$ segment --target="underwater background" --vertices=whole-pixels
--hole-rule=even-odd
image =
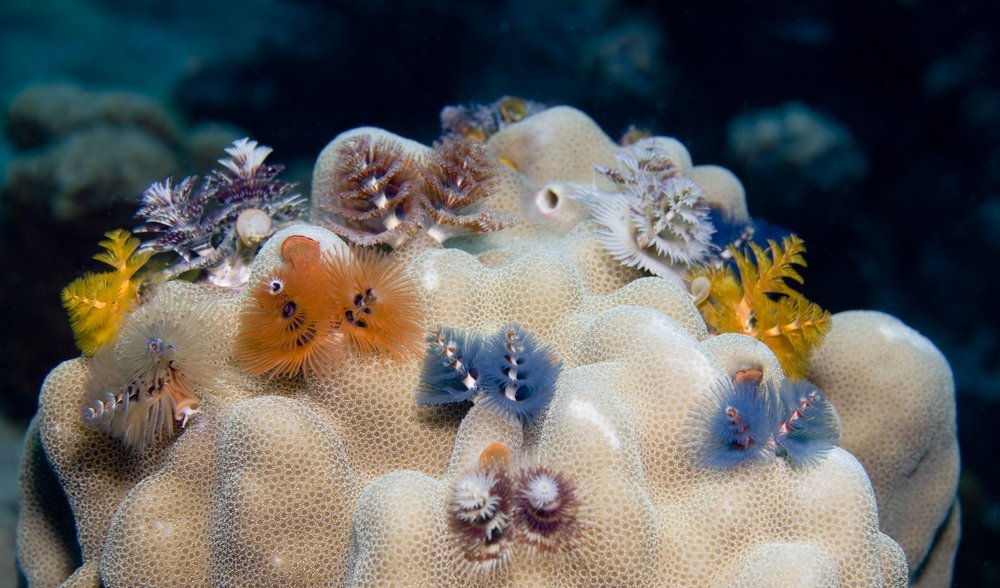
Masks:
[[[16,471],[22,431],[33,413],[41,380],[59,361],[78,355],[59,297],[60,288],[93,266],[89,258],[104,231],[134,225],[135,199],[153,180],[205,172],[228,142],[247,134],[270,147],[306,195],[314,157],[335,134],[360,125],[375,125],[428,144],[441,134],[438,112],[446,105],[493,101],[504,95],[578,107],[615,138],[631,125],[680,139],[698,162],[714,162],[733,170],[745,184],[751,215],[796,231],[810,247],[804,294],[829,310],[872,309],[889,312],[930,338],[946,355],[955,374],[962,462],[963,536],[955,567],[956,586],[997,585],[1000,567],[1000,471],[992,460],[1000,451],[994,415],[1000,414],[1000,352],[996,303],[1000,215],[1000,4],[993,2],[874,1],[859,7],[831,0],[685,3],[515,0],[499,5],[434,1],[415,3],[298,0],[134,1],[90,0],[3,1],[0,5],[0,169],[4,169],[0,199],[0,413],[0,583],[16,584],[12,535],[17,513]]]

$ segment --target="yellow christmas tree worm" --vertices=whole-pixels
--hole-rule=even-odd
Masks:
[[[805,378],[806,364],[809,355],[830,328],[830,314],[795,290],[791,282],[802,284],[803,280],[796,267],[806,267],[804,241],[794,234],[783,239],[782,245],[770,239],[766,250],[756,243],[748,243],[754,257],[731,246],[728,250],[736,264],[739,278],[730,266],[716,267],[706,265],[693,269],[688,276],[692,292],[696,293],[696,303],[709,328],[716,332],[741,333],[762,340],[774,353],[789,378]]]
[[[93,258],[112,267],[112,271],[99,273],[88,273],[70,283],[62,292],[62,302],[68,313],[76,342],[85,355],[91,355],[114,340],[132,304],[138,301],[139,281],[133,278],[151,256],[151,252],[134,253],[141,243],[127,231],[119,229],[105,234],[108,240],[99,243],[104,250]]]

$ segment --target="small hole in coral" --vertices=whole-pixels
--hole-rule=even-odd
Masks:
[[[545,199],[545,203],[549,209],[554,209],[558,206],[559,202],[559,196],[552,189],[546,189],[544,195]]]
[[[548,186],[539,191],[536,197],[536,205],[541,213],[547,215],[553,214],[559,206],[561,201],[561,197],[559,193],[554,187]]]

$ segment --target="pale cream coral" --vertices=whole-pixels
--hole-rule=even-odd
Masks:
[[[616,162],[614,155],[617,146],[600,128],[595,122],[578,110],[570,107],[560,106],[545,110],[518,123],[510,125],[493,135],[486,144],[500,157],[511,163],[514,168],[534,184],[541,185],[553,181],[566,181],[588,184],[593,180],[593,165],[613,166]]]
[[[590,318],[569,361],[578,366],[564,372],[537,445],[537,459],[573,478],[586,502],[580,519],[586,534],[579,547],[563,557],[537,557],[516,550],[508,567],[495,575],[477,573],[455,555],[442,506],[458,471],[451,471],[441,480],[392,473],[378,480],[367,489],[355,520],[358,551],[351,580],[363,585],[423,583],[435,585],[557,585],[562,583],[597,585],[735,585],[752,576],[752,585],[777,585],[787,571],[761,559],[761,550],[780,542],[791,552],[819,553],[818,557],[798,563],[814,586],[900,584],[906,570],[901,549],[879,532],[873,493],[862,466],[847,452],[835,449],[817,468],[795,470],[776,457],[753,467],[726,474],[713,474],[697,469],[683,446],[691,431],[689,414],[710,384],[726,374],[715,357],[700,350],[693,336],[661,313],[638,307],[617,307]],[[470,463],[482,447],[485,424],[460,430],[453,462]],[[718,348],[723,353],[742,349],[736,337]],[[462,439],[473,430],[480,435],[479,443]],[[502,426],[492,434],[494,439],[505,438]],[[396,515],[369,516],[377,512]]]
[[[699,165],[693,167],[688,176],[704,190],[705,199],[710,205],[723,211],[731,222],[744,223],[751,220],[747,206],[745,190],[739,179],[730,171],[720,166],[714,165]]]
[[[61,493],[60,481],[46,458],[38,433],[38,418],[30,424],[25,437],[24,450],[21,460],[20,483],[20,509],[17,530],[18,536],[31,538],[17,542],[17,558],[25,574],[41,585],[57,585],[64,581],[80,564],[73,524],[73,514]]]
[[[933,547],[936,531],[948,522],[955,509],[959,467],[953,379],[947,360],[929,340],[891,316],[874,311],[855,311],[834,314],[832,330],[810,360],[809,376],[837,407],[843,419],[842,446],[864,463],[875,488],[882,530],[900,543],[906,553],[911,571],[919,569]],[[936,558],[934,566],[943,566],[942,571],[927,571],[949,579],[956,541],[946,541],[940,546],[947,551]]]
[[[397,253],[419,290],[425,330],[440,325],[487,332],[515,320],[554,350],[564,366],[553,402],[540,423],[524,427],[476,407],[415,405],[421,357],[394,360],[350,354],[337,364],[300,378],[267,380],[239,374],[232,350],[239,310],[248,294],[171,281],[154,289],[144,301],[181,315],[207,302],[214,308],[201,328],[226,387],[204,392],[202,411],[176,439],[134,454],[98,431],[84,427],[77,411],[89,368],[86,360],[76,359],[55,368],[43,387],[35,441],[29,436],[21,482],[25,510],[18,536],[22,568],[32,583],[57,583],[78,565],[73,580],[85,585],[329,585],[339,583],[409,585],[791,585],[788,574],[809,585],[903,585],[908,570],[901,548],[880,530],[874,490],[850,447],[834,450],[815,468],[798,471],[777,457],[727,473],[701,470],[685,448],[697,430],[690,412],[719,378],[752,366],[777,383],[784,378],[774,356],[759,342],[737,335],[711,337],[686,291],[662,278],[644,277],[613,262],[593,237],[593,224],[570,206],[526,218],[527,228],[485,236],[478,255],[417,240]],[[507,443],[521,464],[542,462],[571,476],[580,490],[582,532],[579,548],[561,556],[528,557],[521,552],[496,575],[473,574],[448,532],[446,506],[451,483],[493,442]],[[534,195],[551,182],[590,182],[593,164],[613,165],[614,144],[580,111],[560,107],[508,127],[491,139],[491,147],[515,164],[490,199],[511,210],[535,207]],[[282,230],[265,243],[252,269],[252,281],[268,275],[281,260],[281,243],[290,235],[307,235],[332,255],[350,255],[343,241],[323,229],[301,225]],[[82,554],[82,562],[53,517],[61,505],[44,501],[42,493],[55,479],[65,491]],[[865,397],[857,392],[852,408],[841,410],[846,438],[850,418],[864,409]],[[721,179],[718,184],[737,210],[740,192]],[[912,464],[914,455],[898,453],[889,459]],[[934,383],[911,378],[915,390]],[[562,228],[546,237],[545,222]]]
[[[81,386],[87,368],[82,360],[65,365],[73,381],[51,380],[43,397],[43,421],[88,441],[88,453],[55,460],[80,487],[74,509],[104,514],[97,522],[78,516],[78,528],[94,536],[84,560],[100,559],[102,581],[109,585],[211,583],[238,583],[249,578],[267,585],[340,581],[349,573],[360,582],[465,581],[468,569],[452,554],[443,515],[448,483],[489,443],[501,441],[518,448],[520,431],[504,420],[474,410],[458,430],[455,411],[416,406],[413,399],[420,362],[357,359],[329,372],[281,387],[260,379],[236,382],[170,446],[135,457],[94,431],[82,429],[69,399]],[[729,477],[697,471],[683,449],[691,407],[736,358],[770,371],[777,366],[760,344],[739,336],[711,339],[705,352],[697,340],[706,333],[684,291],[654,277],[636,281],[607,296],[589,294],[572,258],[557,251],[524,257],[491,269],[468,254],[455,250],[430,250],[409,266],[426,303],[427,323],[488,330],[515,319],[552,347],[567,366],[549,417],[539,434],[538,458],[575,476],[586,500],[589,550],[542,568],[511,572],[510,582],[538,582],[657,583],[657,578],[735,580],[742,557],[760,541],[820,541],[830,534],[807,524],[798,536],[780,530],[788,527],[795,509],[798,480],[820,479],[821,473],[798,474],[776,458],[760,470]],[[883,574],[871,492],[863,475],[847,475],[839,465],[821,474],[833,495],[807,508],[821,518],[826,504],[832,513],[824,523],[848,530],[821,544],[841,578],[850,572],[871,585]],[[279,258],[280,241],[292,234],[307,234],[327,248],[337,248],[338,239],[314,227],[292,227],[276,235],[263,250],[253,275],[266,275]],[[204,288],[172,285],[146,304],[171,303],[177,313],[198,300]],[[736,528],[744,529],[726,566],[709,557]],[[217,330],[232,334],[237,300],[219,303]],[[698,506],[732,499],[730,524]],[[359,553],[347,560],[352,514]],[[230,352],[220,347],[217,360],[231,365]],[[50,415],[53,393],[65,411]],[[455,298],[453,284],[474,285]],[[668,537],[693,535],[701,538],[680,543]],[[107,456],[91,460],[98,446]],[[368,488],[369,480],[389,474]],[[773,495],[789,495],[776,504]]]

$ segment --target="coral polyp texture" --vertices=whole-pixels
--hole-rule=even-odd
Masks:
[[[210,280],[151,280],[105,356],[74,358],[55,367],[43,385],[22,460],[18,563],[31,585],[120,586],[274,586],[307,585],[485,586],[633,585],[638,586],[894,586],[947,584],[959,530],[956,490],[958,465],[952,376],[948,364],[930,342],[886,314],[834,313],[825,339],[775,350],[753,335],[708,324],[696,296],[676,278],[652,275],[606,248],[607,228],[595,214],[587,190],[618,194],[631,185],[617,181],[643,168],[700,196],[674,213],[699,222],[702,203],[734,223],[750,223],[743,186],[720,167],[695,165],[679,140],[655,137],[656,157],[637,169],[587,115],[568,107],[555,107],[483,127],[484,142],[429,147],[370,127],[341,133],[319,158],[314,176],[313,223],[287,226],[271,235],[252,259],[243,288],[219,287]],[[146,410],[141,447],[117,426],[95,426],[95,386],[117,390],[96,399],[116,411],[130,381],[139,379],[156,410]],[[762,276],[792,245],[732,250]],[[173,338],[177,355],[139,352],[140,343]],[[474,229],[443,245],[454,228]],[[630,223],[621,234],[640,235]],[[358,249],[376,242],[383,251]]]

